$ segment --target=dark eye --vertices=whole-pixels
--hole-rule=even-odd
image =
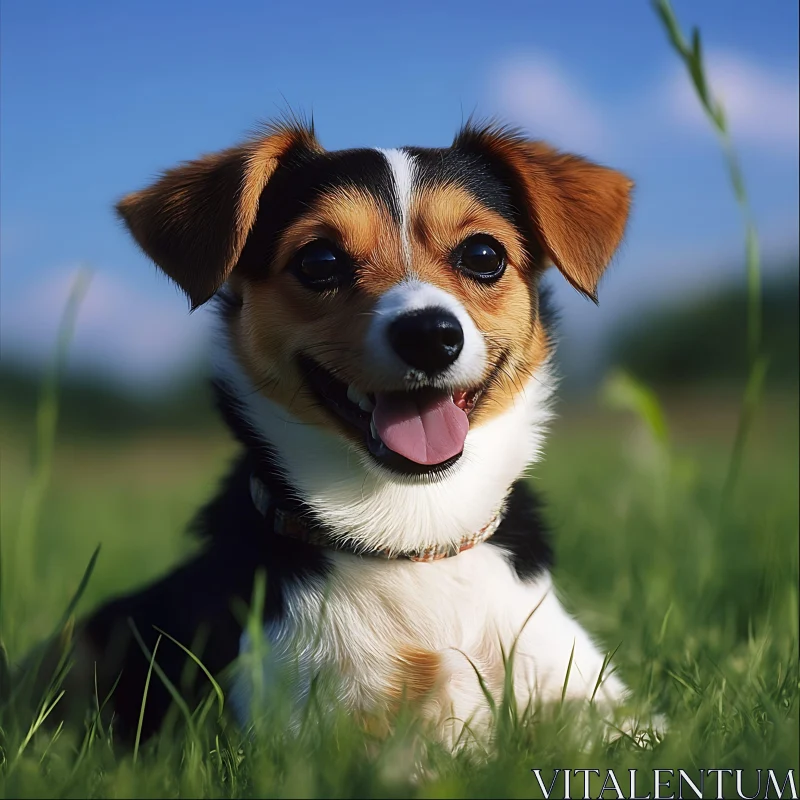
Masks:
[[[506,265],[505,252],[501,244],[490,237],[482,234],[468,238],[455,250],[456,262],[456,267],[474,279],[484,282],[490,282],[496,280],[503,274]]]
[[[293,258],[290,268],[305,286],[316,291],[321,291],[333,289],[350,282],[353,274],[353,262],[340,248],[326,240],[320,239],[311,242],[300,249]]]

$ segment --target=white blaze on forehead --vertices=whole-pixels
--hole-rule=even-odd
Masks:
[[[411,254],[410,239],[408,227],[415,168],[413,156],[401,149],[378,149],[389,165],[393,178],[395,197],[400,216],[400,230],[406,269],[411,270]]]

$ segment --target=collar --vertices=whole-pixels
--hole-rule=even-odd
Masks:
[[[487,540],[496,532],[503,518],[505,509],[505,500],[498,508],[487,523],[477,532],[465,535],[458,542],[448,545],[436,545],[416,551],[395,552],[388,549],[374,550],[361,550],[346,542],[333,539],[318,526],[306,519],[303,515],[290,512],[280,508],[272,502],[269,492],[263,482],[255,475],[250,476],[250,493],[254,506],[267,520],[272,519],[272,529],[276,534],[317,546],[333,549],[358,555],[378,557],[390,560],[407,560],[419,562],[431,562],[454,556]]]

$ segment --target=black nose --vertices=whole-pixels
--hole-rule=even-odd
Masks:
[[[407,364],[428,374],[434,374],[444,370],[456,361],[463,347],[464,340],[462,328],[458,320],[452,313],[440,308],[434,308],[408,313],[398,318],[389,326],[388,335],[391,344],[395,351]]]

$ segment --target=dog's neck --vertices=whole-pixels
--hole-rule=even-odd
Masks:
[[[273,534],[327,549],[388,560],[405,560],[428,563],[455,556],[478,545],[491,538],[501,525],[505,515],[506,499],[482,528],[465,536],[454,546],[433,545],[422,550],[399,552],[386,548],[379,550],[365,550],[360,543],[349,538],[336,538],[325,525],[312,518],[304,511],[290,511],[275,502],[265,483],[254,472],[249,479],[251,500]]]
[[[355,548],[367,551],[417,552],[430,548],[455,548],[467,537],[482,529],[496,513],[513,484],[538,456],[551,415],[550,402],[553,382],[546,366],[537,372],[507,411],[468,433],[463,456],[450,471],[429,482],[395,476],[370,462],[370,457],[332,432],[317,426],[301,424],[285,409],[258,392],[238,362],[224,334],[216,339],[215,380],[220,408],[229,426],[257,461],[259,476],[277,503],[291,512],[299,509],[320,521],[335,539],[347,540]]]

